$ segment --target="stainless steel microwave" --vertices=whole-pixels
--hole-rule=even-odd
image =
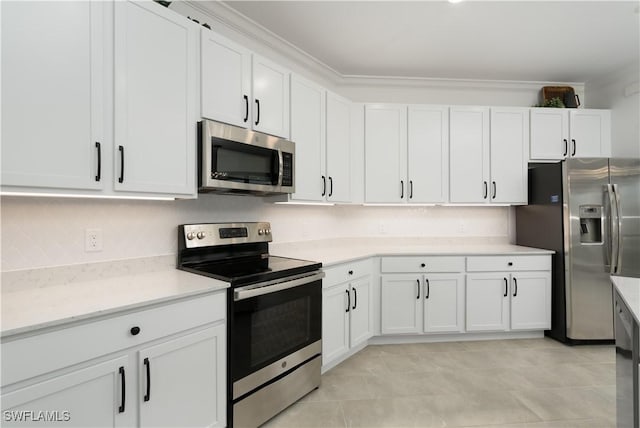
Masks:
[[[231,193],[265,195],[294,193],[295,145],[292,141],[230,125],[204,119],[199,125],[199,192]]]

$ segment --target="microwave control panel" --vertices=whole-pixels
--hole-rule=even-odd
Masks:
[[[282,186],[293,186],[293,153],[282,152],[283,167]]]

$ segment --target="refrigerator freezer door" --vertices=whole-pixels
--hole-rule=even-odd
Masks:
[[[618,213],[619,218],[613,220],[619,222],[619,245],[617,249],[617,266],[615,266],[615,274],[625,276],[640,277],[640,159],[623,159],[609,159],[610,169],[610,181],[615,190],[615,196],[617,197]]]
[[[574,340],[613,340],[612,288],[609,278],[610,274],[605,256],[610,222],[607,216],[609,200],[604,191],[609,183],[609,174],[608,159],[570,159],[565,162],[564,175],[566,202],[565,215],[565,225],[568,232],[567,242],[569,250],[566,254],[566,271],[567,337]],[[584,233],[591,233],[590,227],[601,227],[601,239],[584,239]],[[593,220],[594,213],[601,213],[602,218],[598,221]]]

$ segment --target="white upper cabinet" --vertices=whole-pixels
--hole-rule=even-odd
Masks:
[[[449,108],[442,106],[415,105],[408,107],[408,155],[407,162],[408,184],[408,202],[421,203],[446,202],[448,197],[447,192],[448,188],[449,138]]]
[[[312,201],[323,201],[327,193],[327,183],[325,163],[325,89],[296,75],[291,75],[291,139],[295,144],[296,151],[295,168],[295,184],[296,192],[290,197],[295,200]]]
[[[542,160],[559,160],[565,158],[569,154],[568,127],[568,115],[565,110],[552,108],[532,108],[530,111],[530,158]]]
[[[251,121],[251,51],[225,38],[210,30],[201,28],[201,113],[202,117],[244,127],[250,127]]]
[[[2,78],[2,186],[36,187],[66,189],[102,189],[104,181],[102,174],[105,167],[101,154],[105,144],[103,131],[104,123],[103,113],[104,105],[103,87],[104,79],[103,51],[105,38],[103,26],[104,5],[100,2],[31,2],[11,1],[1,3]]]
[[[365,105],[365,202],[374,203],[394,203],[403,202],[407,196],[406,168],[407,108],[403,105],[376,105]]]
[[[253,82],[253,129],[265,133],[285,138],[289,138],[289,71],[270,61],[254,54],[252,58]]]
[[[489,149],[490,139],[490,112],[488,107],[457,107],[450,108],[450,202],[481,203],[489,201],[490,153]]]
[[[494,203],[526,204],[528,199],[527,178],[529,119],[529,110],[521,108],[491,108],[491,140],[490,147],[491,151],[490,162],[491,172],[490,201]]]
[[[350,202],[351,198],[351,152],[350,142],[351,134],[351,104],[349,100],[327,91],[326,100],[326,175],[328,180],[326,194],[328,202]]]
[[[201,117],[250,129],[289,139],[289,118],[290,90],[289,71],[283,67],[256,54],[228,39],[208,29],[201,30]]]
[[[569,133],[571,145],[571,157],[607,157],[611,156],[611,116],[609,110],[581,109],[573,109],[569,111]]]
[[[198,25],[153,2],[115,1],[115,112],[114,137],[116,190],[171,194],[195,194],[195,163],[197,75]]]
[[[611,118],[609,110],[583,109],[531,108],[530,113],[530,152],[529,156],[531,160],[560,160],[571,157],[607,157],[611,155]]]

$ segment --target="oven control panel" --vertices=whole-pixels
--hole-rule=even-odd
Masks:
[[[186,248],[197,248],[202,247],[245,243],[272,242],[271,227],[269,222],[252,222],[250,223],[212,223],[183,225],[179,227],[179,233],[184,234],[184,242]]]

